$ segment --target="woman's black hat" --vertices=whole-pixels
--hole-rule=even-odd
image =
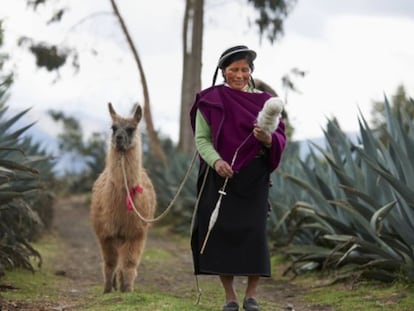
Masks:
[[[257,55],[255,51],[248,48],[247,46],[243,45],[239,45],[232,47],[225,50],[220,56],[215,72],[213,78],[213,82],[212,84],[214,87],[218,71],[218,69],[223,69],[225,68],[239,56],[236,54],[242,54],[243,56],[248,55],[249,57],[249,64],[252,70],[254,69],[253,62],[255,60],[256,56]]]

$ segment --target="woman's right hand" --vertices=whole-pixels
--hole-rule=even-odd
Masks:
[[[220,159],[214,162],[214,168],[215,170],[220,176],[225,178],[234,176],[233,175],[233,171],[230,165],[225,161],[221,159]]]

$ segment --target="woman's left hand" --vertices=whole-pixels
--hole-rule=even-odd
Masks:
[[[272,142],[272,136],[266,132],[261,129],[256,123],[255,126],[254,124],[253,134],[255,138],[266,146],[270,146]]]

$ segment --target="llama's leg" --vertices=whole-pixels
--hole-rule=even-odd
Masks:
[[[139,239],[125,241],[125,243],[121,246],[119,251],[120,255],[120,271],[121,275],[120,280],[120,290],[123,292],[129,292],[133,290],[133,286],[135,279],[137,275],[137,269],[140,263],[142,253],[145,246],[146,235],[144,232]]]
[[[112,238],[108,238],[100,240],[101,249],[104,262],[103,272],[104,276],[104,293],[108,293],[111,292],[113,287],[116,288],[115,270],[116,270],[118,258],[118,254],[116,244],[116,240]]]

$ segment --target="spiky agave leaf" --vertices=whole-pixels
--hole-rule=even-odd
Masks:
[[[300,208],[293,204],[282,213],[277,228],[287,227],[292,236],[289,240],[295,243],[295,250],[289,253],[294,259],[294,268],[298,271],[301,266],[318,269],[332,269],[341,268],[364,277],[368,276],[379,279],[396,279],[403,270],[405,275],[414,275],[414,217],[413,211],[414,193],[409,186],[414,180],[414,167],[410,157],[414,152],[414,126],[410,122],[403,132],[401,125],[406,121],[395,119],[388,108],[387,114],[389,130],[389,142],[386,146],[374,136],[363,116],[359,119],[361,139],[360,145],[351,144],[335,124],[328,124],[329,128],[326,134],[329,146],[326,150],[318,146],[314,147],[324,158],[315,159],[315,153],[311,153],[312,162],[298,162],[302,167],[302,171],[296,169],[284,169],[283,175],[286,181],[293,184],[297,191]],[[327,250],[314,254],[309,254],[309,243],[313,243],[315,253],[321,247],[332,250],[330,255]],[[322,262],[323,255],[327,258]],[[302,195],[307,193],[307,198]]]

